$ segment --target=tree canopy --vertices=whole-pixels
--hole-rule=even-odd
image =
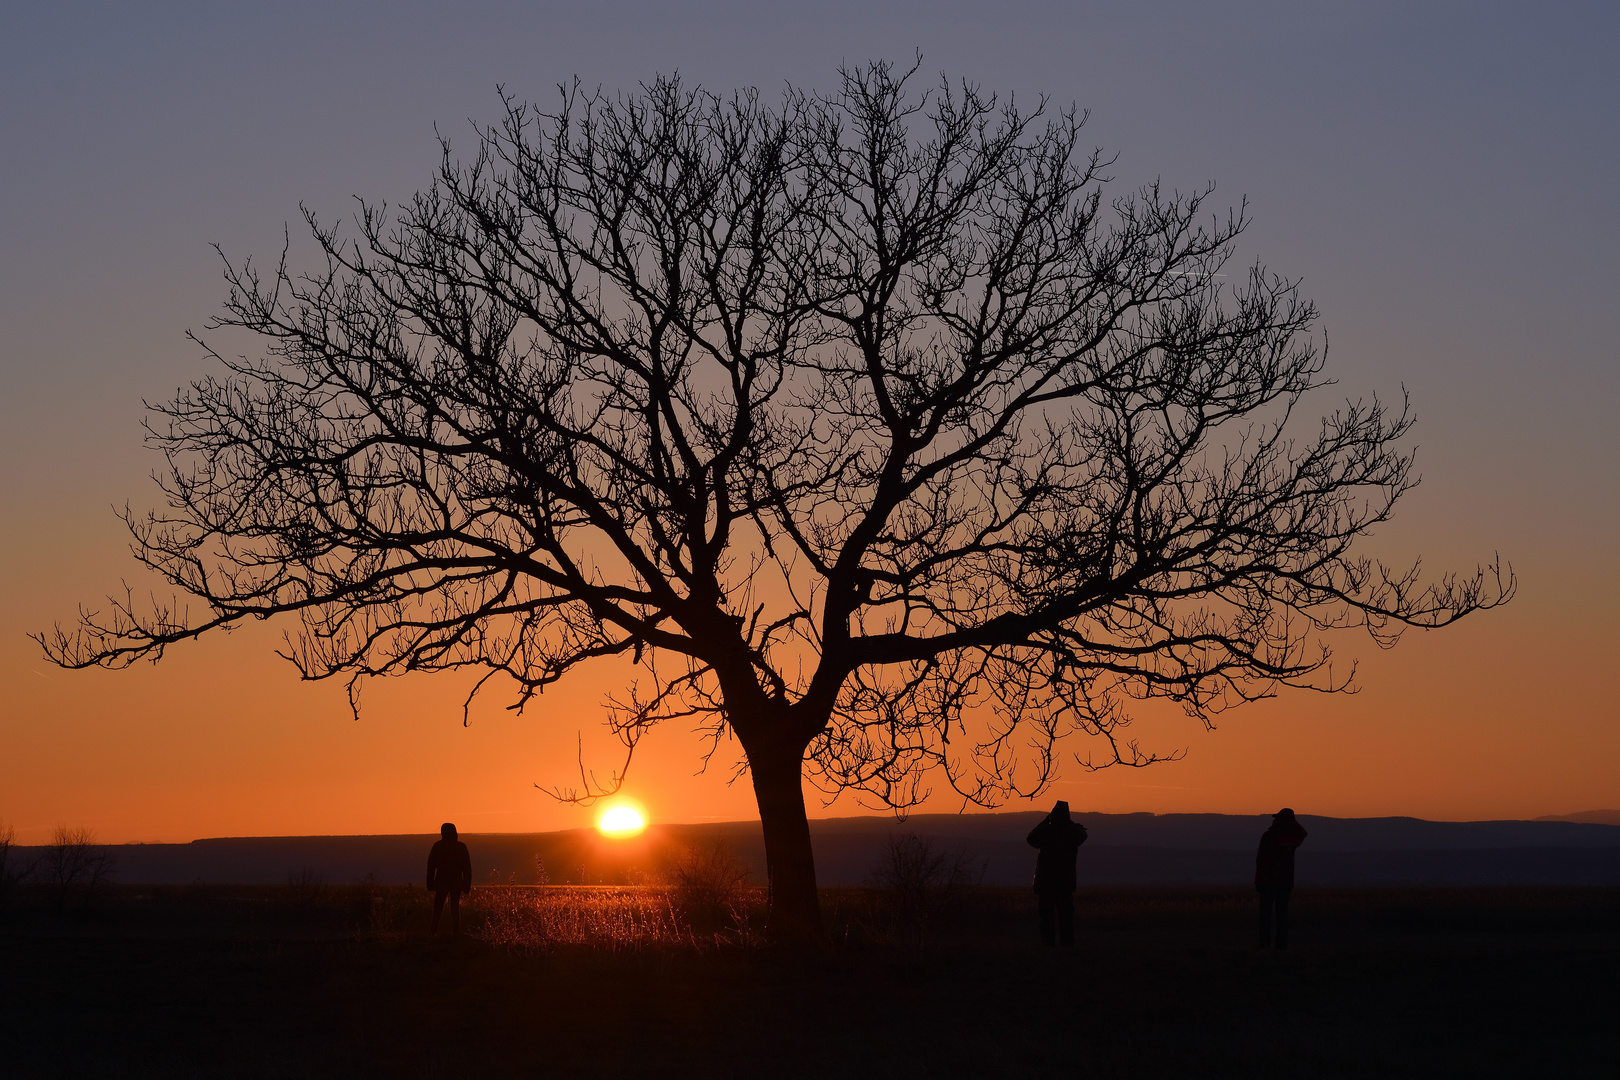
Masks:
[[[304,216],[319,256],[309,271],[226,260],[229,300],[213,327],[247,332],[263,344],[256,357],[208,352],[216,369],[153,411],[149,440],[166,455],[163,510],[127,517],[139,557],[200,607],[117,600],[40,640],[59,665],[119,667],[243,618],[295,617],[286,655],[311,679],[479,668],[516,686],[516,706],[587,661],[625,656],[645,674],[613,702],[612,723],[629,746],[656,721],[689,716],[741,743],[760,801],[778,930],[814,934],[815,882],[799,778],[902,808],[922,797],[931,774],[981,806],[1042,790],[1066,736],[1101,739],[1102,763],[1155,760],[1126,735],[1131,700],[1167,697],[1202,718],[1285,687],[1345,688],[1324,632],[1361,627],[1380,645],[1507,600],[1514,580],[1499,564],[1430,580],[1354,548],[1416,483],[1406,402],[1348,401],[1306,426],[1293,413],[1326,382],[1316,311],[1290,280],[1233,261],[1246,210],[1210,211],[1208,190],[1183,195],[1151,185],[1105,198],[1111,159],[1081,146],[1083,113],[1004,102],[968,84],[917,91],[914,74],[876,63],[843,73],[837,93],[713,94],[665,77],[619,97],[564,86],[552,111],[511,100],[465,158],[445,141],[435,182],[403,207],[362,203],[350,229]]]

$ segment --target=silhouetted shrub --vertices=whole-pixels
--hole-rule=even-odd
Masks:
[[[717,841],[680,849],[663,873],[668,901],[677,919],[694,930],[706,933],[737,925],[745,904],[750,869],[724,841]]]
[[[329,887],[327,875],[316,868],[305,866],[295,871],[288,871],[286,879],[290,900],[296,905],[302,907],[312,906],[327,898]]]
[[[362,879],[344,890],[346,905],[346,917],[349,925],[357,930],[368,927],[371,923],[375,912],[381,905],[382,890],[377,880],[375,871],[368,871]]]
[[[874,891],[876,924],[873,929],[909,943],[921,944],[929,928],[958,903],[964,893],[983,879],[984,866],[964,850],[936,850],[932,841],[909,832],[889,839],[878,859],[868,871],[868,885]]]

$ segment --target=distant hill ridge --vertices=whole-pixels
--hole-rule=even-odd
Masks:
[[[1310,836],[1297,859],[1300,885],[1361,885],[1620,884],[1620,824],[1582,820],[1439,822],[1407,817],[1339,818],[1299,815]],[[117,845],[119,881],[144,884],[227,883],[278,884],[295,875],[341,883],[365,879],[401,883],[421,880],[434,834],[209,838],[182,844]],[[719,823],[654,825],[634,840],[607,840],[588,828],[539,833],[463,834],[473,854],[476,881],[565,884],[613,884],[654,879],[673,853],[686,846],[724,843],[752,866],[756,880],[764,879],[763,844],[757,820]],[[1243,884],[1252,877],[1252,853],[1270,815],[1077,813],[1091,835],[1078,860],[1081,884]],[[985,884],[1026,884],[1033,856],[1023,839],[1042,812],[966,815],[918,814],[901,823],[886,815],[820,819],[810,822],[820,883],[831,886],[862,884],[892,838],[913,832],[941,851],[959,852],[982,871]]]
[[[1546,815],[1535,818],[1536,821],[1563,821],[1615,825],[1620,826],[1620,810],[1609,809],[1605,810],[1591,810],[1562,815]]]

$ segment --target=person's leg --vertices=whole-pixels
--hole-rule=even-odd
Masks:
[[[1056,898],[1057,927],[1059,944],[1064,947],[1074,947],[1074,907],[1072,894],[1064,894]]]
[[[451,918],[452,934],[460,936],[461,931],[459,913],[459,907],[462,893],[458,889],[450,892],[449,897],[451,912]]]
[[[446,891],[440,890],[435,892],[430,932],[430,936],[436,936],[447,894]]]
[[[1274,894],[1270,889],[1259,889],[1259,900],[1258,947],[1263,949],[1270,947],[1271,939],[1272,909]]]
[[[1055,937],[1056,900],[1050,893],[1038,893],[1038,904],[1040,935],[1041,942],[1045,946],[1053,946]]]
[[[1280,950],[1286,950],[1288,946],[1288,933],[1289,929],[1288,912],[1288,906],[1291,894],[1291,889],[1280,889],[1275,891],[1276,922],[1275,947]]]

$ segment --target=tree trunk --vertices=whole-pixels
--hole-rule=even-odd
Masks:
[[[814,861],[802,788],[802,749],[796,752],[749,752],[749,763],[764,835],[769,889],[768,939],[776,944],[816,944],[823,940]]]

